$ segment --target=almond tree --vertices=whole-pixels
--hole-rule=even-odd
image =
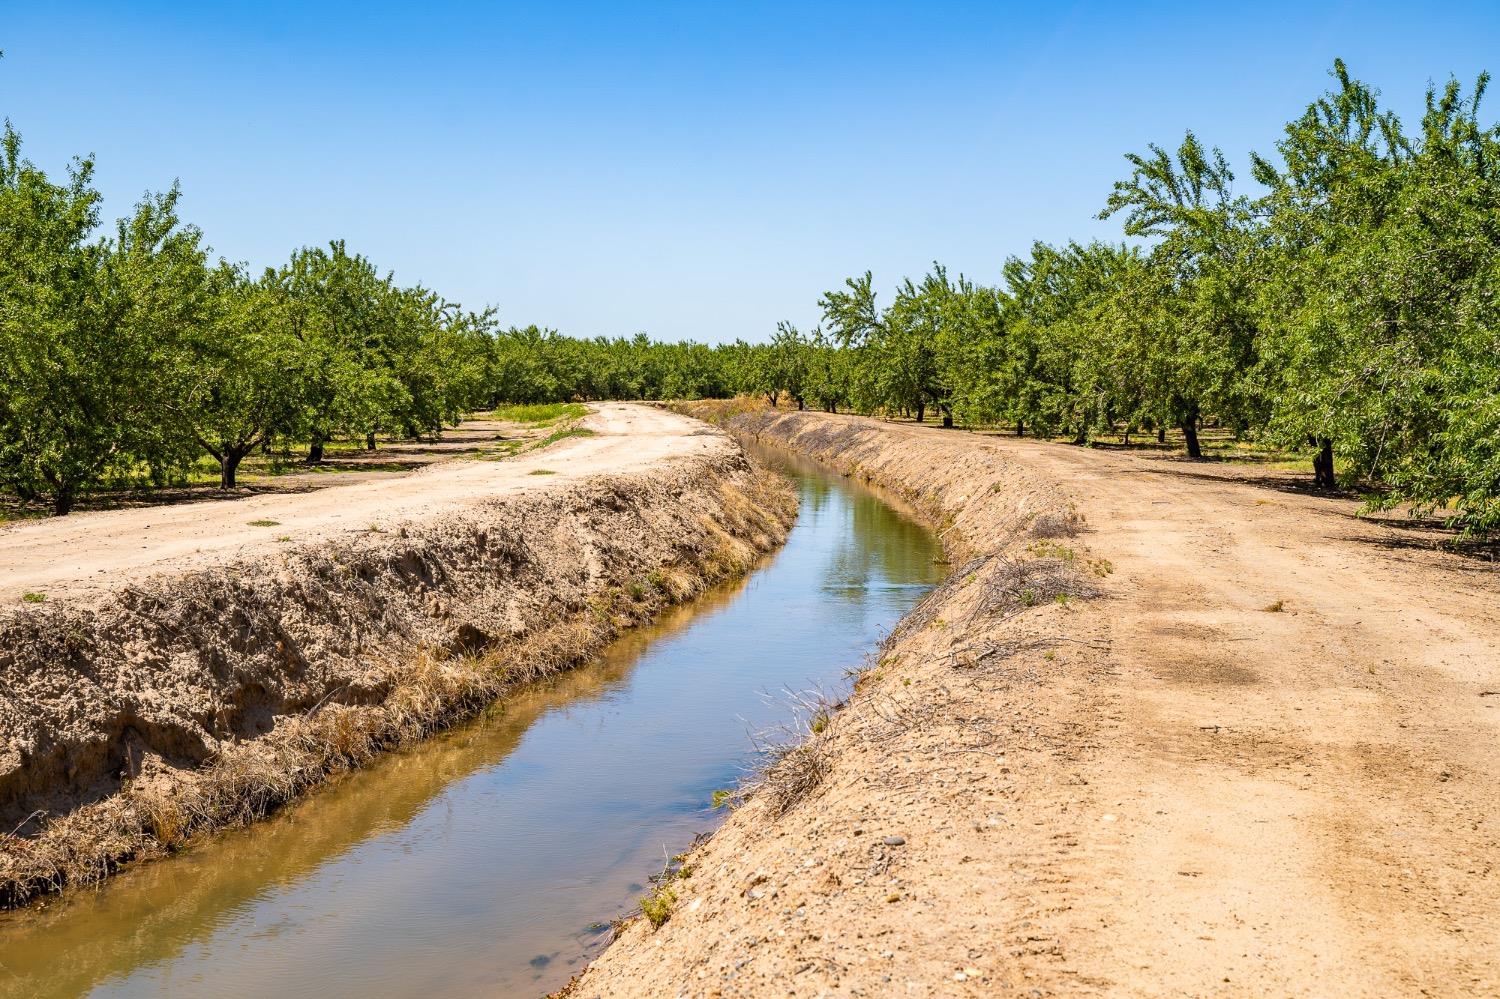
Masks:
[[[91,186],[93,160],[74,160],[66,183],[52,183],[41,170],[20,156],[20,138],[7,122],[0,145],[0,375],[5,389],[0,397],[0,483],[23,498],[49,497],[55,514],[67,514],[80,496],[110,479],[147,475],[161,483],[172,469],[191,461],[191,451],[177,430],[181,385],[173,378],[175,345],[202,320],[209,302],[207,271],[198,231],[180,223],[176,213],[178,189],[144,198],[110,236],[96,238],[99,195]]]
[[[1249,201],[1232,193],[1233,174],[1221,150],[1208,150],[1188,131],[1174,156],[1157,145],[1150,146],[1150,156],[1127,155],[1134,169],[1130,178],[1116,183],[1100,219],[1124,212],[1125,234],[1158,240],[1148,254],[1149,265],[1158,270],[1163,291],[1158,312],[1138,329],[1150,342],[1147,354],[1166,363],[1160,378],[1153,379],[1154,405],[1163,419],[1181,427],[1190,457],[1201,458],[1198,430],[1206,414],[1233,420],[1245,394],[1244,378],[1255,365],[1257,328],[1247,288],[1251,248]]]

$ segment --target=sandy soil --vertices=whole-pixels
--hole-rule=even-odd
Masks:
[[[569,438],[546,448],[501,461],[458,460],[426,465],[408,474],[387,475],[373,481],[340,481],[310,492],[279,493],[236,499],[81,513],[62,518],[15,522],[0,528],[0,602],[16,600],[28,591],[52,598],[85,590],[112,589],[152,572],[189,570],[223,560],[331,534],[353,532],[524,490],[556,490],[587,476],[637,470],[669,456],[701,453],[711,446],[695,424],[657,409],[626,404],[602,404],[582,423],[598,436]],[[449,444],[463,453],[469,437],[461,434]],[[532,475],[541,468],[556,474]],[[259,527],[252,521],[276,521]]]
[[[1500,583],[1495,566],[1436,551],[1420,531],[1355,518],[1354,502],[1305,494],[1246,467],[1193,463],[810,414],[750,415],[737,426],[903,492],[926,510],[959,557],[992,555],[962,568],[893,640],[848,707],[816,742],[830,769],[819,788],[779,818],[754,798],[695,856],[670,921],[655,933],[638,920],[574,988],[574,996],[1303,995],[1307,996],[1500,995],[1500,790]],[[1054,547],[1083,571],[1063,587],[1099,596],[1027,607],[996,597]],[[1087,520],[1077,537],[1037,538],[1071,503]]]

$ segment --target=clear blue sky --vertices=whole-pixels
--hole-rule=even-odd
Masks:
[[[983,281],[997,280],[1003,260],[1034,241],[1112,235],[1114,227],[1092,221],[1129,150],[1176,141],[1187,126],[1243,164],[1245,150],[1271,148],[1282,124],[1325,88],[1336,54],[1407,116],[1415,115],[1426,83],[1500,67],[1500,4],[1257,3],[1232,12],[1216,4],[755,3],[307,4],[128,3],[77,5],[0,0],[0,110],[22,133],[30,159],[60,172],[73,153],[95,153],[108,216],[122,215],[142,192],[182,181],[184,215],[202,228],[217,253],[259,266],[280,262],[293,247],[341,237],[407,282],[422,282],[467,305],[498,304],[505,323],[543,323],[577,335],[648,333],[665,338],[763,339],[782,317],[811,326],[818,293],[869,267],[884,289],[936,259]]]

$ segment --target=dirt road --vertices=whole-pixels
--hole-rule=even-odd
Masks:
[[[898,639],[823,740],[829,772],[819,789],[780,818],[752,800],[698,855],[670,921],[655,933],[635,924],[577,986],[574,995],[1500,995],[1500,741],[1500,577],[1495,566],[1436,551],[1420,531],[1355,518],[1356,503],[1306,494],[1244,467],[1193,463],[810,414],[738,418],[745,428],[907,493],[971,553],[998,550],[1040,511],[1074,504],[1088,527],[1063,541],[1029,541],[963,575],[935,597],[920,625]],[[1053,550],[1069,561],[1075,558],[1108,573],[1098,598],[996,612],[980,595],[996,572]]]
[[[13,601],[28,592],[54,597],[83,590],[111,590],[139,576],[166,570],[183,571],[222,559],[324,535],[363,531],[416,515],[526,489],[554,489],[587,476],[642,468],[667,456],[700,452],[711,445],[692,421],[650,407],[604,403],[582,423],[596,436],[568,438],[544,449],[502,461],[464,460],[442,462],[396,477],[328,486],[311,492],[283,493],[238,499],[73,514],[62,518],[17,522],[0,529],[0,601]]]
[[[1120,586],[1108,606],[1116,716],[1097,719],[1104,750],[1089,768],[1093,797],[1118,820],[1094,825],[1078,854],[1066,861],[1070,907],[1058,922],[1072,960],[1134,989],[1174,994],[1235,990],[1322,995],[1493,994],[1500,989],[1500,828],[1500,570],[1420,548],[1421,536],[1355,519],[1355,504],[1248,484],[1243,469],[1135,459],[1079,449],[993,441],[985,445],[1066,482],[1096,529],[1085,542],[1117,567]]]

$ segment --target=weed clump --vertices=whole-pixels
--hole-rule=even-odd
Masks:
[[[704,837],[700,834],[688,850],[671,857],[665,862],[662,870],[659,874],[651,876],[652,890],[640,900],[640,908],[643,915],[654,930],[659,929],[669,918],[679,898],[676,883],[691,877],[694,867],[688,862],[689,852],[703,841]]]
[[[641,910],[653,930],[658,929],[668,920],[677,900],[676,890],[668,884],[657,885],[648,895],[642,897],[640,904]]]
[[[815,737],[784,752],[763,778],[757,791],[767,802],[767,807],[776,815],[784,814],[807,797],[823,783],[831,768],[830,758],[822,738]]]
[[[1084,518],[1075,508],[1070,506],[1065,510],[1044,511],[1036,516],[1031,525],[1031,532],[1034,537],[1043,539],[1075,536],[1081,532],[1086,524]]]
[[[577,437],[591,437],[596,435],[592,429],[578,427],[569,427],[554,431],[535,445],[534,449],[544,448],[568,438]]]
[[[498,407],[490,412],[490,417],[500,421],[527,424],[533,427],[545,427],[564,419],[578,419],[587,415],[587,408],[581,403],[551,403],[549,404],[522,404]]]

